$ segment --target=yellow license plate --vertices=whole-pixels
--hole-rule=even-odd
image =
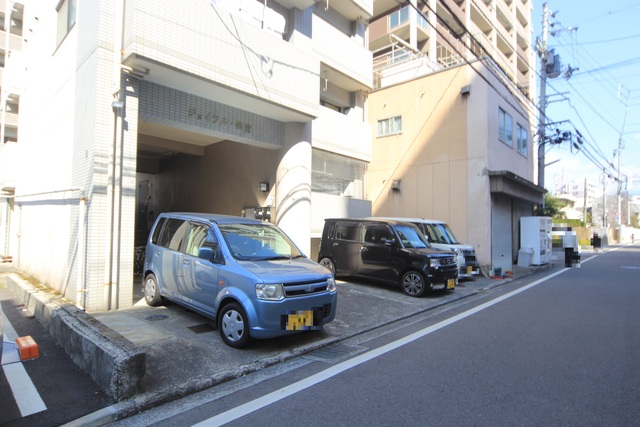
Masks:
[[[296,331],[297,330],[308,330],[313,328],[314,324],[314,314],[312,310],[306,310],[300,311],[287,315],[286,330]]]
[[[455,280],[453,279],[448,279],[446,283],[446,289],[454,289],[455,287]]]
[[[471,266],[467,266],[467,274],[472,274],[473,270]]]

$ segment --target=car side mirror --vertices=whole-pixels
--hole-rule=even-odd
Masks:
[[[385,241],[385,245],[388,246],[395,246],[396,244],[396,240],[392,238],[393,239],[386,239]]]
[[[209,261],[213,261],[215,257],[215,252],[214,248],[204,246],[206,247],[200,247],[198,251],[198,258],[200,258]]]

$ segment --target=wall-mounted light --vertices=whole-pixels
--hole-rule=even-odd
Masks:
[[[259,182],[258,187],[259,191],[264,192],[268,192],[269,190],[269,182]]]
[[[463,86],[460,90],[460,94],[463,96],[469,95],[470,93],[470,85],[465,85],[467,86]]]
[[[391,185],[391,190],[393,190],[395,192],[399,192],[400,190],[400,186],[401,180],[399,179],[393,179]]]

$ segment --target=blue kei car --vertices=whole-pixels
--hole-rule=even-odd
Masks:
[[[251,338],[268,338],[306,330],[320,329],[336,317],[337,291],[332,273],[304,255],[278,227],[272,224],[248,218],[221,215],[190,213],[163,213],[156,219],[147,244],[143,278],[143,289],[146,302],[152,306],[159,305],[164,297],[214,320],[224,342],[231,347],[239,348],[245,346]]]

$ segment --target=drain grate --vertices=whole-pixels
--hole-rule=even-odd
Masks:
[[[361,353],[369,349],[365,347],[355,345],[338,344],[331,346],[322,348],[318,350],[314,351],[306,356],[317,361],[327,362],[336,361],[334,360],[342,359]]]
[[[203,323],[205,324],[201,324],[188,327],[188,329],[197,334],[205,333],[214,331],[215,329],[213,325],[209,323]]]
[[[155,314],[157,315],[152,315],[145,317],[145,320],[152,321],[165,320],[169,318],[169,316],[168,315],[160,314]]]

